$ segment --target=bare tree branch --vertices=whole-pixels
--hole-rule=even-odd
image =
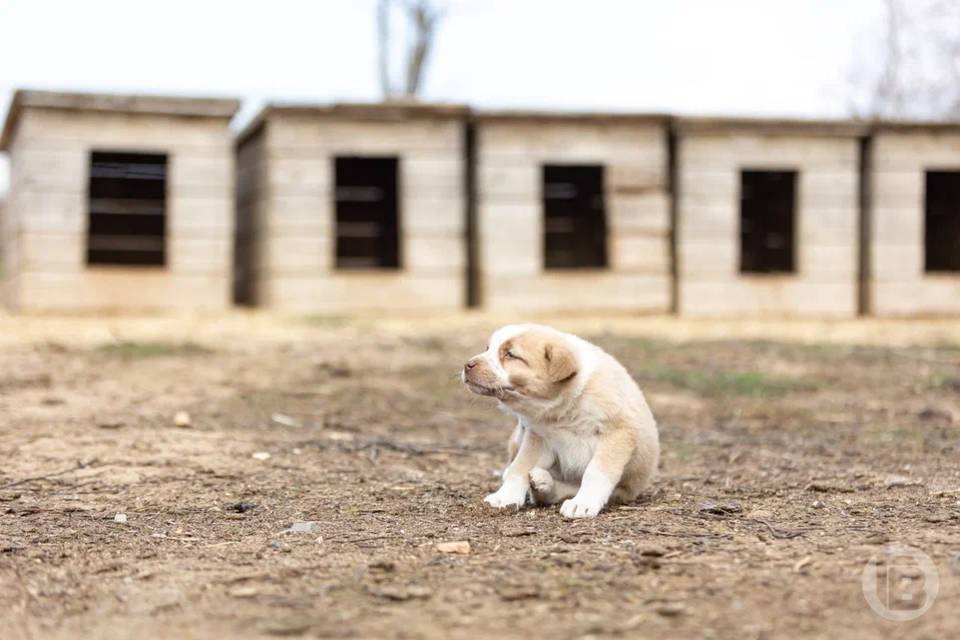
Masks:
[[[407,6],[409,17],[413,24],[415,40],[408,54],[407,67],[406,87],[405,96],[412,98],[418,95],[421,87],[424,73],[425,65],[433,45],[436,29],[442,15],[441,11],[431,6],[430,0],[411,0]]]
[[[390,16],[391,0],[378,0],[377,11],[378,57],[378,67],[381,92],[384,99],[389,98],[392,94],[389,63],[390,55]]]
[[[960,0],[883,0],[884,14],[881,32],[869,51],[855,62],[850,75],[851,112],[858,116],[900,119],[908,118],[939,119],[960,117]]]
[[[438,4],[438,0],[378,0],[377,11],[377,27],[379,52],[378,65],[380,85],[384,99],[391,99],[400,96],[407,99],[416,99],[422,89],[426,70],[433,48],[439,24],[444,16],[444,11]],[[402,82],[394,82],[391,73],[391,57],[398,52],[392,46],[399,26],[405,29],[399,34],[408,36],[400,39],[403,43],[402,54],[397,56],[402,62]],[[394,8],[400,10],[406,18],[398,25],[390,20],[391,13]]]

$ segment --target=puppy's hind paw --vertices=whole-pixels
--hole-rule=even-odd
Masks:
[[[553,477],[548,470],[540,467],[535,467],[530,471],[529,476],[531,487],[535,494],[548,495],[552,493],[555,485]]]

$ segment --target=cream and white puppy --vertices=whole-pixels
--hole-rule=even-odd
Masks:
[[[467,361],[462,374],[463,383],[474,393],[498,399],[499,407],[519,420],[509,442],[510,463],[504,473],[501,488],[484,499],[494,508],[522,507],[530,496],[535,504],[562,504],[560,511],[566,518],[588,518],[596,516],[611,499],[629,503],[650,483],[659,463],[659,441],[656,423],[640,389],[623,366],[604,350],[578,337],[542,325],[526,324],[504,326],[493,334],[486,350]]]

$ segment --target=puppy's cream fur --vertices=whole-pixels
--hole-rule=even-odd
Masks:
[[[640,389],[622,365],[603,350],[579,337],[540,325],[507,325],[494,333],[486,350],[470,359],[463,369],[462,381],[474,393],[497,398],[500,408],[519,419],[508,445],[511,462],[504,472],[501,488],[484,499],[492,508],[522,507],[530,495],[536,504],[561,504],[561,514],[569,519],[595,517],[611,499],[630,502],[650,483],[659,463],[659,441],[656,423]]]

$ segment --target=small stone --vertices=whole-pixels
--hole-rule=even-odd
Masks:
[[[224,507],[226,511],[237,513],[246,513],[252,511],[257,508],[257,505],[253,503],[240,502],[232,504],[229,504]]]
[[[932,514],[924,518],[924,521],[931,523],[940,523],[948,521],[951,519],[951,515],[940,513],[938,514]]]
[[[232,589],[228,592],[231,597],[240,598],[252,598],[260,594],[260,592],[258,588],[251,586],[243,586]]]
[[[534,586],[511,586],[500,588],[497,592],[502,600],[510,602],[531,599],[539,598],[541,594],[540,590]]]
[[[806,556],[800,560],[794,565],[793,570],[796,573],[803,573],[808,567],[812,565],[812,556]]]
[[[837,484],[826,482],[815,481],[808,484],[805,488],[808,491],[824,493],[852,493],[856,490],[850,486]]]
[[[173,422],[175,426],[179,428],[192,428],[192,420],[190,415],[185,411],[179,411],[175,414]]]
[[[686,611],[685,607],[679,603],[663,603],[656,608],[655,611],[662,616],[667,617],[676,617],[685,613]]]
[[[889,489],[892,488],[899,488],[913,486],[919,486],[923,484],[922,482],[913,480],[903,475],[889,475],[885,480],[885,487]]]
[[[302,426],[298,420],[288,415],[280,413],[274,413],[271,417],[272,422],[281,426],[298,428]]]
[[[699,512],[702,514],[713,515],[723,517],[740,513],[744,510],[739,503],[733,502],[729,502],[719,503],[711,501],[703,502],[699,507]]]
[[[418,586],[408,586],[410,587],[386,585],[370,592],[378,597],[390,600],[399,601],[405,601],[413,599],[427,599],[432,596],[432,592],[429,588]]]
[[[817,509],[822,509],[826,507],[826,505],[823,501],[819,500],[815,500],[811,505],[812,508]]]
[[[377,558],[372,560],[368,563],[368,567],[373,570],[388,572],[392,572],[395,570],[396,566],[395,562],[387,558]]]
[[[955,421],[953,412],[947,409],[940,407],[929,406],[921,411],[918,415],[919,419],[926,421],[942,421],[951,424]]]
[[[457,541],[453,542],[443,542],[436,545],[437,550],[442,553],[460,555],[468,555],[471,551],[471,544],[467,541]]]
[[[305,619],[301,619],[294,617],[268,621],[261,623],[258,628],[265,635],[281,637],[291,637],[304,635],[313,625],[312,621]]]
[[[251,457],[256,460],[260,461],[264,461],[268,460],[273,456],[268,452],[254,452]]]
[[[114,522],[120,524],[126,524],[128,521],[128,516],[124,513],[116,513],[113,519]]]
[[[321,528],[319,523],[315,521],[304,521],[302,522],[295,522],[287,529],[283,531],[283,533],[296,534],[316,534],[320,533]]]

